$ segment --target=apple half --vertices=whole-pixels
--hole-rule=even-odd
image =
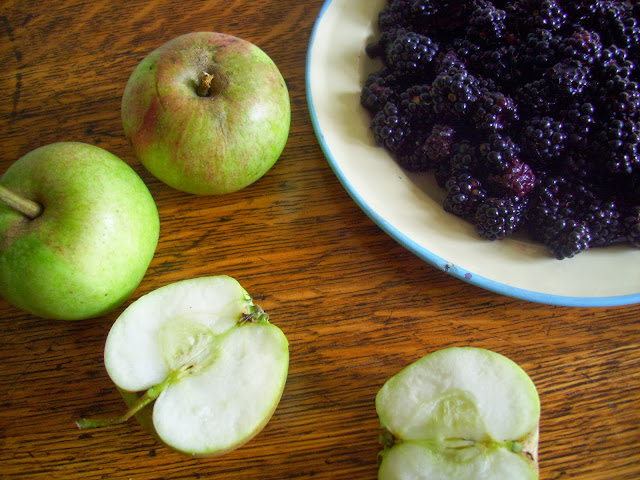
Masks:
[[[453,347],[431,353],[410,365],[387,381],[376,395],[376,409],[384,431],[380,438],[384,448],[380,453],[378,479],[383,480],[417,479],[486,480],[533,480],[538,478],[538,442],[540,403],[535,385],[523,369],[511,360],[495,352],[474,347]]]
[[[123,416],[114,419],[98,420],[82,419],[77,422],[79,429],[97,427],[125,421],[133,415],[160,440],[172,449],[195,456],[210,456],[219,455],[241,446],[261,431],[273,414],[282,396],[288,372],[289,356],[287,339],[280,329],[269,322],[268,316],[252,299],[236,280],[227,276],[214,276],[184,280],[159,288],[133,302],[113,324],[106,341],[104,359],[108,374],[122,394],[130,408]]]

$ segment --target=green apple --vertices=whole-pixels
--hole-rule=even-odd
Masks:
[[[413,363],[387,381],[376,396],[376,408],[384,433],[380,436],[384,449],[380,452],[379,480],[423,479],[458,480],[534,480],[538,478],[538,436],[540,412],[539,398],[535,385],[523,369],[511,360],[497,353],[484,349],[468,347],[454,347],[434,352]]]
[[[79,142],[61,142],[40,147],[28,153],[11,165],[0,180],[0,229],[0,295],[10,303],[35,315],[49,319],[76,320],[100,316],[122,305],[140,283],[154,255],[159,235],[159,217],[155,202],[145,184],[132,168],[119,158],[99,147]]]
[[[124,131],[138,159],[153,175],[173,188],[196,194],[223,194],[240,190],[262,177],[273,165],[282,153],[288,138],[291,112],[288,89],[278,68],[266,53],[250,42],[230,35],[214,32],[193,32],[174,38],[152,52],[138,64],[130,77],[123,94],[121,112]]]
[[[135,415],[142,425],[170,448],[194,456],[215,456],[237,448],[259,433],[274,413],[282,395],[287,377],[289,361],[288,341],[282,331],[270,322],[268,316],[252,299],[236,280],[226,275],[183,280],[160,288],[134,301],[113,324],[105,344],[104,359],[107,372],[130,408],[122,417],[102,420],[81,419],[77,422],[79,429],[98,427],[125,421]]]

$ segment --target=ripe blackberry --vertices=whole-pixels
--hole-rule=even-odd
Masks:
[[[557,62],[558,55],[558,51],[560,47],[561,37],[546,29],[538,29],[527,34],[525,38],[521,42],[517,49],[518,53],[517,60],[520,69],[528,74],[533,75],[535,79],[543,72]]]
[[[626,173],[631,173],[640,163],[640,150],[639,146],[640,138],[640,122],[632,120],[622,120],[618,118],[613,118],[603,126],[597,137],[604,149],[601,153],[604,157],[609,171],[615,173],[621,172]]]
[[[572,257],[589,248],[591,240],[591,234],[587,226],[572,219],[558,219],[547,232],[548,238],[546,245],[550,252],[559,260]]]
[[[397,75],[406,76],[411,76],[424,75],[428,70],[434,58],[438,51],[438,44],[434,42],[429,37],[413,32],[409,31],[396,36],[394,40],[389,43],[386,50],[386,63]]]
[[[398,95],[397,89],[398,87],[397,77],[386,67],[383,68],[373,73],[369,74],[361,91],[361,95],[360,100],[362,105],[368,110],[374,114],[381,110],[389,102],[396,102]]]
[[[479,154],[483,165],[486,169],[488,173],[505,173],[511,166],[513,161],[519,158],[520,152],[519,146],[514,142],[510,136],[497,133],[493,133],[488,136],[487,140],[479,144]]]
[[[450,48],[443,52],[435,59],[434,66],[436,74],[447,73],[453,73],[459,71],[465,71],[466,69],[464,61],[459,56],[453,44]]]
[[[476,128],[480,130],[485,130],[489,132],[499,132],[508,129],[515,122],[519,120],[517,108],[515,102],[509,97],[498,91],[493,91],[483,90],[480,98],[476,104],[475,109],[473,113],[472,120]]]
[[[555,96],[564,101],[573,101],[580,98],[589,84],[590,76],[590,70],[580,61],[570,59],[566,59],[552,66],[548,72],[547,76],[551,88],[557,92]]]
[[[434,108],[431,93],[431,85],[427,84],[422,84],[414,85],[408,88],[400,94],[400,107],[405,114],[412,125],[417,125],[419,129],[426,130],[426,125],[432,124],[435,118]]]
[[[632,2],[601,0],[592,1],[587,2],[583,2],[579,11],[581,17],[580,22],[588,28],[592,28],[598,30],[601,34],[603,42],[609,45],[614,44],[621,48],[631,48],[637,40],[636,32],[634,28],[634,22],[628,19],[634,19],[634,15],[632,10],[629,6]]]
[[[382,33],[395,30],[399,28],[408,28],[412,26],[412,21],[411,0],[390,0],[387,3],[379,13],[377,22],[379,28]]]
[[[616,243],[622,235],[622,227],[620,219],[620,212],[615,202],[606,202],[601,199],[584,206],[584,210],[580,212],[583,222],[589,229],[591,236],[591,247],[604,247]]]
[[[509,236],[518,229],[522,222],[525,203],[509,197],[503,198],[494,198],[492,197],[485,200],[477,209],[474,218],[474,227],[477,233],[483,238],[490,240],[500,240]]]
[[[557,97],[553,95],[550,83],[545,77],[542,77],[516,88],[514,94],[514,100],[518,106],[521,117],[540,115],[541,116],[550,114],[556,107]]]
[[[471,219],[473,218],[478,207],[486,197],[486,193],[479,180],[466,173],[461,173],[450,178],[445,184],[446,196],[442,207],[448,212],[462,218]]]
[[[523,198],[533,190],[536,182],[536,178],[533,169],[526,163],[522,162],[515,157],[510,163],[509,167],[502,173],[489,176],[492,186],[502,193],[506,193],[519,198]]]
[[[425,172],[432,168],[431,162],[426,153],[424,142],[424,134],[421,132],[411,131],[398,150],[394,152],[394,158],[399,165],[409,171],[416,172]]]
[[[602,54],[603,46],[599,34],[595,31],[586,29],[578,25],[574,29],[573,33],[563,38],[559,45],[558,52],[560,56],[566,59],[577,60],[586,65],[593,65],[599,60]]]
[[[558,31],[564,26],[567,19],[567,15],[556,0],[517,0],[506,8],[507,13],[515,22],[512,27],[512,31],[522,31],[523,29],[528,32],[538,29],[546,29],[552,31]]]
[[[549,116],[544,116],[540,117],[536,116],[525,122],[522,134],[522,155],[535,166],[547,169],[563,157],[565,150],[567,136],[562,121],[557,120]]]
[[[491,46],[503,43],[503,38],[506,32],[506,27],[505,22],[507,13],[490,2],[486,3],[480,3],[474,8],[469,17],[466,33],[466,38],[472,41],[475,41],[485,46]]]
[[[476,55],[471,58],[473,67],[481,76],[495,79],[496,83],[503,89],[511,89],[520,83],[523,77],[523,73],[518,57],[519,53],[514,45],[505,45],[491,49],[487,49]]]
[[[455,130],[450,125],[438,124],[434,124],[424,144],[424,150],[427,157],[433,166],[437,166],[442,160],[450,157],[455,135]]]
[[[608,78],[600,78],[601,82],[594,93],[594,99],[601,112],[600,117],[605,120],[615,115],[621,115],[637,117],[640,106],[640,89],[637,82],[627,77],[616,74]]]
[[[630,210],[626,215],[624,219],[623,231],[625,235],[627,242],[633,246],[633,247],[640,248],[640,206],[633,206]]]
[[[409,125],[407,119],[400,112],[397,106],[389,101],[385,107],[374,116],[371,122],[371,127],[376,144],[385,147],[391,152],[399,151],[408,136]]]
[[[452,144],[448,161],[448,177],[462,173],[472,173],[476,171],[479,165],[478,153],[474,144],[468,140],[463,139]]]
[[[451,70],[446,72],[442,72],[436,77],[431,86],[431,92],[435,115],[441,115],[445,119],[461,119],[467,115],[474,103],[478,100],[480,93],[478,83],[475,77],[471,75],[465,70]]]
[[[604,78],[611,78],[616,75],[619,75],[629,79],[631,72],[637,67],[629,60],[627,50],[620,48],[615,45],[611,45],[602,50],[601,54],[596,64],[597,69],[596,72],[601,71],[604,73]]]
[[[554,223],[558,220],[568,218],[577,218],[577,210],[574,196],[571,192],[569,183],[563,176],[541,175],[538,182],[530,197],[529,203],[526,214],[527,228],[531,236],[536,240],[546,243],[552,235]]]
[[[595,124],[595,120],[594,116],[595,112],[593,105],[589,102],[579,102],[569,105],[559,114],[563,118],[564,128],[566,135],[567,144],[570,149],[582,152],[588,148],[588,140],[590,132]]]

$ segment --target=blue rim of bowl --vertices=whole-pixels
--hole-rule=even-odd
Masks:
[[[437,268],[463,281],[487,290],[510,297],[532,302],[561,306],[580,307],[605,307],[629,305],[640,302],[640,293],[616,296],[596,297],[586,297],[555,295],[514,287],[485,277],[448,261],[428,250],[408,237],[380,216],[362,197],[350,183],[336,161],[334,156],[322,133],[317,117],[314,106],[310,83],[310,69],[312,52],[318,28],[326,11],[333,0],[326,0],[321,8],[311,33],[306,59],[305,76],[306,97],[310,116],[313,127],[321,148],[333,171],[346,191],[364,213],[386,233],[402,246],[420,258]]]

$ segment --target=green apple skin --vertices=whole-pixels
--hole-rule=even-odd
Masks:
[[[152,52],[140,62],[133,72],[124,90],[121,112],[124,132],[140,162],[156,177],[173,188],[195,194],[227,194],[241,189],[260,179],[273,165],[282,153],[288,138],[291,114],[289,92],[280,71],[267,54],[254,44],[233,36],[215,32],[191,32],[169,41]],[[212,93],[207,96],[198,96],[197,86],[204,71],[214,75]]]
[[[39,317],[62,320],[79,320],[100,316],[114,310],[128,299],[143,278],[155,252],[159,235],[159,218],[156,205],[146,185],[133,169],[119,158],[99,147],[79,142],[60,142],[38,148],[28,153],[13,164],[0,179],[0,183],[20,195],[41,204],[44,208],[41,215],[31,220],[4,204],[0,204],[0,295],[10,303]]]

